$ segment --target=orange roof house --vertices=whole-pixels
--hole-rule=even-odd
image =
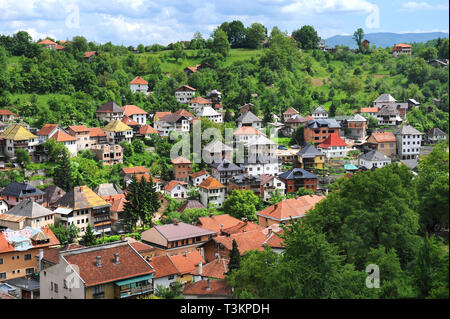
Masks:
[[[396,142],[396,139],[393,133],[391,132],[379,132],[381,133],[374,132],[371,136],[375,141],[379,143],[388,142]]]
[[[212,189],[227,188],[216,179],[212,177],[207,177],[209,178],[205,179],[202,183],[197,186],[200,188],[202,188],[210,190]]]
[[[231,299],[231,288],[224,279],[216,280],[208,280],[202,280],[192,283],[188,284],[184,287],[183,294],[186,299],[195,298],[210,298]]]
[[[331,133],[324,141],[317,146],[318,148],[322,148],[324,149],[332,147],[341,146],[347,146],[347,145],[343,139],[337,134],[339,133]]]
[[[141,114],[146,115],[149,113],[135,105],[126,105],[122,107],[123,111],[124,111],[124,115],[129,116],[130,116],[137,114]]]
[[[143,79],[142,77],[138,76],[134,78],[130,83],[131,84],[137,84],[144,85],[148,85],[148,82]]]
[[[70,135],[62,131],[58,131],[49,139],[52,139],[56,141],[57,142],[62,142],[77,141],[77,139]]]
[[[140,127],[139,133],[144,136],[151,134],[158,134],[158,131],[153,128],[152,126],[148,125],[144,125]]]
[[[176,158],[171,161],[172,164],[189,164],[193,163],[189,160],[181,156],[180,156]]]
[[[224,229],[232,227],[237,225],[242,221],[238,219],[233,217],[228,214],[221,214],[223,215],[218,215],[207,217],[200,217],[197,223],[197,226],[213,231],[219,234],[220,234],[222,228],[223,229]]]

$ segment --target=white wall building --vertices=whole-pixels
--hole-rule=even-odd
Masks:
[[[397,145],[397,153],[402,160],[417,159],[420,153],[421,146],[423,133],[422,133],[413,127],[409,125],[404,125],[394,132],[394,136],[396,137]]]
[[[359,166],[361,167],[365,167],[368,169],[372,169],[372,167],[378,168],[391,164],[391,159],[387,156],[375,150],[373,150],[360,156],[359,161]]]

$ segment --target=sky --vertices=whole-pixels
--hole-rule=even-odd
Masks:
[[[116,45],[135,46],[141,43],[147,45],[158,43],[163,45],[182,40],[190,40],[195,32],[200,32],[205,39],[210,37],[213,30],[223,22],[237,20],[242,21],[246,27],[255,22],[263,23],[269,31],[276,25],[280,30],[290,33],[304,25],[312,25],[317,31],[320,37],[325,39],[334,35],[350,35],[361,26],[365,33],[386,32],[405,33],[414,32],[449,32],[449,1],[439,0],[411,1],[403,0],[251,0],[157,0],[153,1],[137,0],[0,0],[0,34],[11,35],[20,30],[27,31],[35,40],[42,39],[48,36],[56,40],[70,40],[73,36],[80,35],[91,41],[102,43],[111,42]]]

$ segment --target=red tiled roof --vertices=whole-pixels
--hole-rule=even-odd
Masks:
[[[365,108],[361,108],[361,113],[376,113],[380,110],[379,109],[378,107],[367,107]]]
[[[225,297],[231,296],[231,288],[227,285],[226,280],[209,280],[210,289],[207,289],[207,280],[201,280],[184,286],[183,295],[196,295],[219,296],[227,296]]]
[[[152,257],[152,259],[149,263],[152,265],[155,270],[154,278],[156,279],[179,273],[178,272],[178,270],[167,255],[163,255],[163,256]]]
[[[155,114],[154,119],[155,117],[160,120],[164,117],[164,116],[172,114],[173,113],[169,112],[165,111],[166,112],[155,112]]]
[[[199,188],[212,189],[222,188],[226,188],[225,186],[221,184],[218,180],[212,177],[209,177],[203,181],[198,186]]]
[[[338,146],[347,146],[347,145],[343,139],[337,134],[339,133],[331,133],[322,143],[317,146],[320,148],[326,148]]]
[[[60,263],[59,262],[59,253],[63,251],[67,251],[80,248],[83,248],[84,246],[76,244],[70,244],[68,245],[63,247],[57,248],[52,248],[44,250],[44,255],[43,260],[56,264]]]
[[[231,250],[232,246],[233,239],[235,240],[238,246],[238,249],[241,255],[250,250],[262,250],[264,249],[262,245],[266,239],[267,235],[262,231],[258,230],[254,230],[254,231],[238,233],[232,234],[228,236],[221,236],[213,237],[212,240],[223,245],[226,249]]]
[[[378,133],[374,132],[371,136],[374,138],[377,143],[388,142],[396,142],[396,139],[393,133],[391,132],[382,132]]]
[[[77,272],[84,282],[87,287],[129,278],[146,275],[154,273],[154,269],[127,243],[110,246],[106,245],[97,249],[86,248],[86,250],[77,250],[63,255],[69,264],[76,265]],[[102,262],[102,267],[96,266],[96,257],[100,255]],[[120,262],[119,265],[113,262],[115,253],[118,253]]]
[[[198,251],[196,249],[195,251],[185,252],[187,253],[182,253],[177,255],[173,255],[169,256],[170,259],[178,271],[178,274],[182,275],[185,274],[194,272],[199,263],[205,263],[205,261]]]
[[[234,131],[233,135],[262,135],[262,133],[258,130],[255,128],[251,126],[242,126]]]
[[[136,114],[143,114],[145,115],[149,113],[135,105],[126,105],[122,107],[123,110],[125,115],[128,116]]]
[[[88,128],[84,125],[80,125],[76,126],[69,126],[68,129],[69,127],[72,131],[77,132],[89,132],[89,128]]]
[[[189,104],[193,103],[202,104],[212,104],[212,102],[202,97],[197,97],[193,99],[188,102]]]
[[[184,116],[188,118],[194,118],[194,115],[184,109],[180,109],[174,113],[172,114],[180,115]]]
[[[57,44],[55,46],[56,50],[63,50],[64,48],[64,46]]]
[[[11,110],[5,109],[0,109],[0,115],[16,115],[10,111]]]
[[[221,259],[216,259],[213,261],[204,265],[202,265],[202,272],[201,276],[206,277],[220,279],[225,279],[226,275],[225,275],[228,271],[228,267],[229,261],[228,259],[220,258]],[[191,274],[195,275],[200,275],[199,272],[199,267],[197,267],[197,269]]]
[[[170,191],[176,186],[179,184],[182,184],[180,185],[185,186],[186,184],[185,182],[172,180],[173,181],[171,181],[165,185],[164,190],[166,191]]]
[[[278,203],[268,207],[261,211],[257,213],[257,215],[272,219],[275,219],[279,221],[288,220],[292,217],[293,218],[299,218],[304,216],[307,211],[313,208],[320,201],[326,198],[326,196],[312,195],[307,195],[296,198],[288,199],[283,200]]]
[[[211,175],[204,169],[198,172],[194,173],[192,173],[190,174],[191,178],[196,178],[203,175]]]
[[[106,135],[102,128],[94,127],[93,128],[89,128],[90,137],[100,137],[105,136],[106,138]]]
[[[148,173],[147,168],[144,166],[137,166],[133,167],[126,167],[122,168],[123,173],[128,175],[129,174],[147,173]]]
[[[178,157],[172,160],[171,163],[174,164],[189,164],[193,163],[189,160],[181,156],[178,156]]]
[[[70,135],[62,131],[58,131],[49,139],[53,139],[57,141],[58,142],[75,141],[77,141],[77,139]]]
[[[209,217],[200,217],[198,223],[197,221],[197,226],[213,231],[217,233],[220,233],[221,229],[224,228],[229,228],[233,226],[237,225],[242,221],[238,219],[233,217],[228,214],[223,214],[221,215],[217,215]]]
[[[124,116],[121,120],[121,122],[129,126],[138,126],[141,125],[129,117],[128,116]]]
[[[284,231],[282,230],[278,232],[271,232],[271,233],[267,239],[266,238],[265,244],[272,248],[285,248],[284,244],[283,246],[284,240],[279,236],[284,234]]]
[[[251,222],[247,222],[241,221],[238,224],[227,228],[223,228],[222,231],[225,234],[233,234],[241,232],[246,232],[255,230],[259,230],[261,231],[265,228],[261,226]]]
[[[411,45],[406,44],[402,43],[401,43],[394,45],[393,50],[394,51],[401,51],[402,48],[410,48],[413,46]]]
[[[192,91],[196,91],[196,89],[192,87],[187,85],[184,85],[182,86],[175,91],[185,91],[186,89]]]
[[[299,112],[292,107],[290,107],[290,108],[286,110],[283,114],[286,115],[299,114]]]
[[[38,44],[43,45],[55,45],[55,46],[58,44],[48,39],[45,39],[39,42],[38,43]]]
[[[141,135],[152,134],[158,134],[158,131],[153,128],[152,126],[148,125],[144,125],[140,128],[139,132]]]
[[[59,125],[57,124],[45,124],[36,134],[36,135],[41,136],[48,136],[51,132],[54,129]]]
[[[148,85],[148,82],[144,80],[144,79],[139,76],[135,77],[130,83],[131,84],[135,84]]]
[[[97,52],[95,51],[87,51],[86,53],[85,51],[84,57],[86,58],[90,58],[92,56],[97,54]]]

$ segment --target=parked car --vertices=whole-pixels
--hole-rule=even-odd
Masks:
[[[288,148],[287,147],[283,145],[280,145],[279,144],[278,149],[283,150],[288,150]]]
[[[299,147],[299,145],[295,144],[291,146],[291,148],[296,149],[300,148]]]

